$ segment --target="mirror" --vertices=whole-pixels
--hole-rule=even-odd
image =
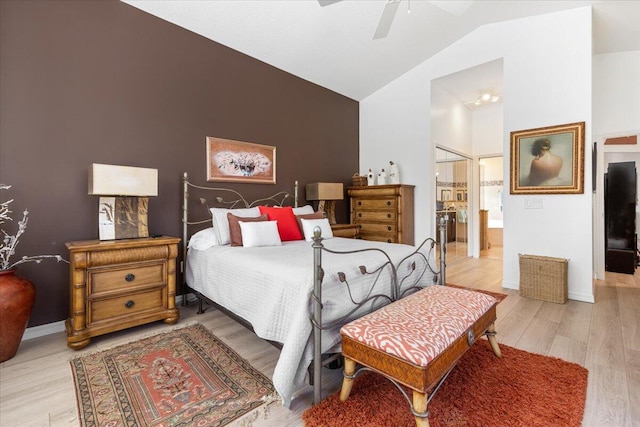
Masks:
[[[440,235],[438,226],[441,218],[445,218],[447,229],[446,235],[447,253],[447,263],[469,257],[469,203],[471,199],[470,194],[469,175],[471,164],[471,159],[441,148],[436,148],[436,232],[438,244],[440,241]]]

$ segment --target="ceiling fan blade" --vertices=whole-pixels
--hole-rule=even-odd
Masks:
[[[396,13],[399,5],[400,0],[389,0],[386,4],[377,27],[373,37],[373,39],[378,39],[383,38],[387,36],[394,19]]]
[[[318,2],[322,8],[323,7],[342,1],[343,0],[318,0]]]

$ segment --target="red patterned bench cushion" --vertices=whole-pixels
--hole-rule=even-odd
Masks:
[[[433,285],[357,319],[342,327],[341,334],[370,347],[398,357],[419,366],[424,367],[464,333],[485,313],[497,302],[496,298],[483,293],[445,286]]]

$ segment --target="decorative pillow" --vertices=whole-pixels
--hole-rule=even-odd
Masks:
[[[310,205],[304,205],[306,206],[292,208],[293,210],[294,215],[300,215],[313,214],[314,210],[312,206]]]
[[[205,250],[213,246],[218,246],[218,241],[213,228],[211,227],[206,229],[199,231],[192,235],[188,243],[188,248],[191,249],[201,250]]]
[[[314,228],[319,226],[321,230],[321,237],[324,239],[329,239],[333,238],[333,235],[331,227],[327,218],[321,219],[301,219],[305,240],[312,241]]]
[[[277,226],[277,221],[268,221],[248,222],[240,221],[239,223],[244,247],[273,246],[277,246],[281,245],[281,241]]]
[[[215,208],[210,209],[212,216],[213,227],[220,245],[225,245],[230,243],[230,237],[229,224],[227,216],[228,212],[240,217],[257,217],[261,215],[260,211],[257,206],[253,208],[241,208],[237,209]]]
[[[240,217],[235,215],[231,213],[227,213],[230,235],[230,242],[231,246],[243,246],[243,242],[242,237],[239,221],[246,222],[268,221],[267,215],[263,215],[254,218],[250,217]]]
[[[269,221],[276,220],[279,234],[282,241],[302,240],[303,238],[302,234],[294,216],[292,207],[283,207],[279,208],[273,207],[259,206],[260,213],[268,216]]]
[[[320,219],[325,218],[324,212],[322,211],[312,213],[308,214],[296,214],[296,218],[299,228],[303,233],[303,229],[301,219]]]

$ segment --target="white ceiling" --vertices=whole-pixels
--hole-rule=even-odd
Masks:
[[[387,37],[374,40],[372,38],[387,0],[346,0],[338,1],[296,0],[122,0],[128,4],[297,76],[359,101],[376,91],[470,32],[485,24],[592,5],[594,10],[594,53],[640,50],[640,0],[581,1],[533,0],[502,0],[448,1],[402,0]],[[463,87],[458,84],[449,86],[461,100],[471,92],[476,93],[483,87]],[[467,93],[456,93],[463,88]]]

